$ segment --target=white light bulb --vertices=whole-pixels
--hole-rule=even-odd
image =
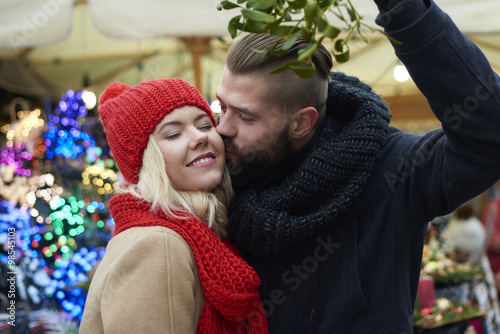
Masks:
[[[82,100],[84,101],[86,108],[90,110],[91,109],[96,105],[97,100],[96,95],[92,92],[88,91],[84,91],[82,94]]]
[[[394,69],[394,78],[399,82],[403,82],[407,81],[410,77],[410,76],[405,66],[403,65],[397,65]]]
[[[213,113],[215,118],[217,118],[221,111],[220,104],[218,100],[216,100],[211,103],[210,107]]]

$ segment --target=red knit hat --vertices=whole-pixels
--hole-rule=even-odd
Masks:
[[[100,118],[105,130],[109,146],[121,172],[128,182],[137,183],[139,171],[142,165],[142,157],[150,135],[154,130],[157,124],[162,121],[165,115],[176,109],[187,105],[198,107],[209,115],[213,124],[217,124],[208,104],[195,87],[180,79],[169,79],[145,81],[132,87],[120,82],[114,82],[108,85],[100,97],[99,104]]]

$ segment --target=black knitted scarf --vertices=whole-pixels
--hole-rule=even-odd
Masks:
[[[374,168],[375,157],[385,139],[390,118],[386,103],[367,85],[352,77],[339,73],[332,73],[328,92],[327,111],[324,126],[302,153],[300,161],[296,161],[297,154],[287,162],[289,167],[292,163],[294,168],[283,168],[281,176],[264,186],[248,188],[236,194],[235,198],[229,207],[229,236],[243,254],[252,253],[257,255],[278,254],[298,242],[316,233],[327,224],[332,224],[340,213],[357,200]]]

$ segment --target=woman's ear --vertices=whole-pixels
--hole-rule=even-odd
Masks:
[[[313,107],[309,106],[299,110],[292,116],[290,124],[290,137],[293,139],[300,139],[308,135],[314,127],[315,124],[318,118],[318,114],[317,110]]]

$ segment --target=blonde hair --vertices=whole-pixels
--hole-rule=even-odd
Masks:
[[[174,213],[176,211],[188,212],[193,216],[206,223],[220,238],[227,236],[226,228],[228,223],[227,212],[227,207],[232,196],[232,190],[229,172],[226,167],[221,181],[212,192],[192,191],[178,191],[171,182],[167,174],[165,160],[155,139],[150,135],[148,143],[143,155],[143,164],[139,173],[139,182],[136,184],[126,182],[116,184],[115,188],[115,192],[119,194],[131,194],[137,198],[151,203],[153,211],[158,209],[162,209],[168,217],[172,217],[178,219],[186,219]]]

